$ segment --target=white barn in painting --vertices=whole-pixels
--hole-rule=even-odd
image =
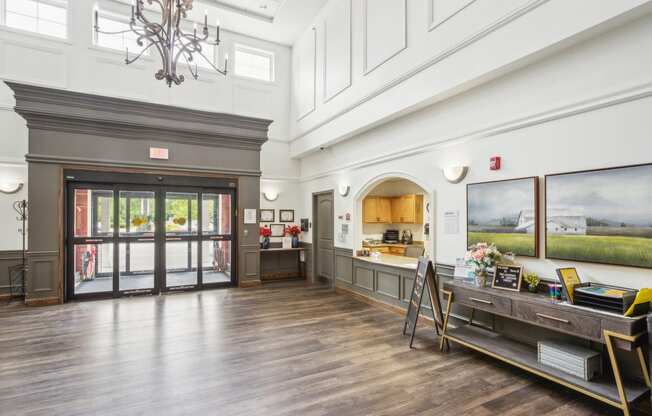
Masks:
[[[516,230],[520,232],[525,232],[528,234],[533,234],[535,230],[536,220],[534,210],[530,209],[525,210],[521,210],[519,214],[517,223]]]
[[[553,234],[576,235],[587,235],[587,222],[585,213],[583,208],[552,208],[547,210],[546,215],[546,226],[547,232]]]

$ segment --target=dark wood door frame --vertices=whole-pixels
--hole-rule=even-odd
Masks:
[[[322,195],[329,195],[332,197],[333,205],[332,213],[333,227],[333,236],[335,236],[335,224],[334,211],[335,193],[333,189],[324,191],[316,192],[312,193],[312,270],[312,277],[313,283],[316,282],[319,277],[318,262],[319,255],[318,250],[319,245],[318,241],[319,237],[318,232],[318,197]],[[333,290],[335,289],[335,257],[333,254],[333,263],[332,265],[333,275],[330,283]],[[335,249],[334,244],[333,246],[333,252]]]

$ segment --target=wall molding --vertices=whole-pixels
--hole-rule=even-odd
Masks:
[[[208,173],[212,173],[228,175],[253,176],[253,177],[260,176],[261,172],[256,170],[238,169],[219,169],[209,166],[187,165],[152,163],[136,162],[127,162],[118,160],[106,159],[93,159],[68,157],[34,154],[26,154],[26,161],[30,163],[38,163],[62,165],[83,166],[120,167],[124,168],[149,169],[190,172]]]
[[[478,0],[464,0],[466,1],[464,5],[452,13],[443,17],[440,21],[435,21],[435,15],[436,7],[435,3],[442,0],[426,0],[428,4],[428,21],[427,26],[429,32],[444,24],[461,12],[470,6]]]
[[[646,98],[652,97],[652,81],[645,83],[623,88],[601,95],[577,101],[519,117],[452,135],[436,142],[432,141],[388,152],[381,155],[359,160],[316,174],[302,177],[300,182],[306,182],[338,174],[344,170],[357,170],[374,165],[408,157],[425,152],[474,140],[478,140],[574,116]]]
[[[316,110],[317,92],[317,32],[316,27],[312,27],[310,31],[312,38],[313,53],[312,60],[313,69],[312,92],[312,107],[303,112],[298,115],[297,121],[300,121],[306,117],[311,114]]]
[[[403,0],[403,10],[404,14],[402,34],[403,38],[402,46],[397,50],[392,52],[384,59],[373,67],[369,68],[367,60],[368,50],[368,35],[367,31],[368,25],[368,15],[367,11],[368,7],[368,0],[363,0],[363,14],[362,12],[363,20],[363,73],[365,77],[391,60],[408,47],[407,37],[408,23],[408,15],[407,0]]]
[[[294,137],[290,142],[293,143],[303,138],[347,113],[352,111],[369,101],[381,95],[385,92],[399,85],[409,79],[477,42],[510,23],[531,12],[551,0],[532,0],[525,5],[511,12],[495,21],[459,43],[422,64],[406,72],[348,106],[321,121]]]
[[[327,53],[328,47],[328,20],[326,17],[323,24],[324,30],[324,52],[323,63],[324,85],[324,95],[323,102],[327,103],[340,94],[352,86],[352,74],[353,70],[352,66],[353,56],[352,52],[353,50],[353,35],[352,0],[344,0],[347,5],[347,15],[349,27],[348,40],[348,67],[344,70],[348,71],[348,82],[344,87],[339,90],[334,92],[330,95],[328,93],[327,75],[328,71]]]

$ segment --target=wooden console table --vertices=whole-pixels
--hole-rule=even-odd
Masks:
[[[261,281],[270,281],[299,278],[305,278],[305,273],[301,259],[301,253],[306,250],[303,248],[278,248],[261,249]]]
[[[442,294],[449,299],[446,308],[440,348],[443,352],[447,340],[457,343],[594,398],[622,410],[625,416],[629,416],[631,404],[650,395],[650,377],[642,347],[647,341],[646,317],[631,318],[562,303],[553,303],[546,296],[521,292],[511,292],[488,288],[479,288],[456,280],[444,281]],[[557,332],[606,345],[613,376],[605,375],[598,380],[587,381],[538,363],[536,348],[509,338],[496,332],[478,326],[473,323],[473,316],[477,309],[494,315],[523,322]],[[623,378],[615,352],[616,348],[636,353],[639,361],[644,383],[627,381]],[[447,328],[453,303],[471,308],[471,315],[466,325],[454,328]]]

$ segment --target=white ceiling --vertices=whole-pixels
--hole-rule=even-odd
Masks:
[[[214,25],[218,17],[224,29],[267,40],[288,45],[292,45],[299,34],[304,31],[328,0],[195,0],[193,10],[190,17],[194,20],[202,20],[204,11],[208,11],[209,19],[209,24]]]

